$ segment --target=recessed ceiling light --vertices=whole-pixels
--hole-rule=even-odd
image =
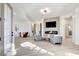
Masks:
[[[46,14],[50,13],[50,9],[48,8],[43,8],[45,9],[41,9],[40,12],[44,14]]]

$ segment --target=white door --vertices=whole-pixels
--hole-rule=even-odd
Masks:
[[[11,18],[11,9],[8,4],[5,4],[4,7],[4,20],[5,18],[4,23],[4,54],[7,55],[11,50],[11,45],[12,47],[11,41],[11,37],[12,39],[11,34],[11,29],[12,31],[11,26],[12,26],[11,21],[12,21]]]

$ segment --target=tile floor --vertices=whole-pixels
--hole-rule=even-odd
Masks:
[[[17,50],[16,56],[78,56],[79,54],[79,46],[72,43],[70,38],[63,40],[63,43],[60,45],[56,45],[49,43],[51,42],[45,41],[34,41],[34,38],[33,37],[23,38],[18,38],[20,37],[16,38],[15,42],[16,48],[16,52]]]

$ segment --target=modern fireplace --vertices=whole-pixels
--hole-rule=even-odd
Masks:
[[[45,34],[58,34],[58,31],[45,31]]]

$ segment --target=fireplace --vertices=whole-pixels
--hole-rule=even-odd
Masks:
[[[45,31],[45,34],[58,34],[58,31]]]

